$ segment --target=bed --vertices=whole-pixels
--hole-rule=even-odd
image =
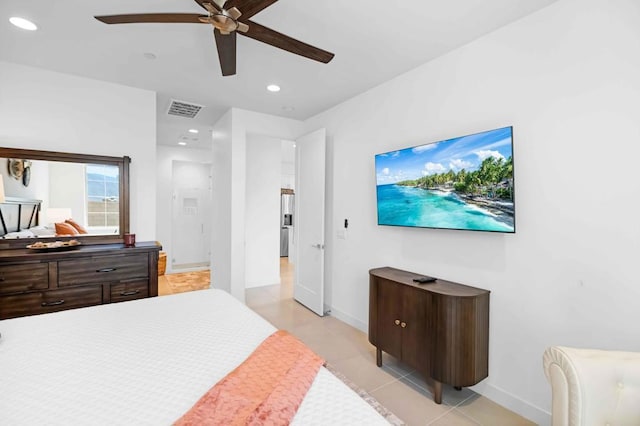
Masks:
[[[37,227],[39,215],[41,208],[42,201],[40,200],[10,197],[6,197],[5,202],[0,204],[0,237],[5,238],[30,238],[38,236],[28,230],[25,234],[22,230]]]
[[[112,425],[170,425],[192,407],[194,403],[216,383],[248,357],[261,342],[276,330],[273,326],[224,291],[211,289],[173,295],[0,321],[0,424],[23,425],[107,424]],[[387,421],[345,384],[322,366],[294,417],[292,424],[307,425],[387,425]]]

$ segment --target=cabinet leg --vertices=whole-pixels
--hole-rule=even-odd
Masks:
[[[442,383],[438,381],[434,380],[434,402],[437,404],[441,404],[442,400]]]
[[[454,386],[454,389],[457,391],[461,391],[462,389],[462,387],[456,386]]]
[[[376,348],[376,365],[379,367],[383,366],[382,365],[382,351],[378,348]]]

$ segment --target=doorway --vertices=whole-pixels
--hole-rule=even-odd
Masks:
[[[172,166],[172,249],[170,263],[172,272],[182,272],[202,270],[210,268],[211,242],[211,209],[212,197],[211,174],[211,164],[174,160]]]

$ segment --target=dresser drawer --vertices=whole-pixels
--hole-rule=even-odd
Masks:
[[[18,293],[32,290],[45,289],[49,288],[49,272],[48,263],[26,263],[22,264],[4,265],[0,266],[0,294]]]
[[[140,280],[138,281],[125,282],[110,285],[110,292],[111,302],[118,302],[143,298],[148,297],[148,280]]]
[[[60,261],[58,263],[58,287],[93,283],[105,283],[134,278],[147,278],[149,274],[148,265],[148,255],[144,253],[142,254],[106,256],[100,256]]]
[[[102,303],[102,286],[96,285],[68,289],[29,293],[18,295],[4,296],[0,296],[0,318],[4,319],[36,314],[40,314],[94,305],[98,305]]]

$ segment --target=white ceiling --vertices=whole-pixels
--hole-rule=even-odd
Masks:
[[[210,147],[209,129],[230,106],[299,119],[305,119],[413,68],[552,3],[557,0],[407,0],[403,1],[361,0],[342,1],[280,0],[253,17],[254,21],[335,54],[333,61],[325,65],[284,51],[245,37],[238,36],[237,59],[237,75],[222,78],[211,26],[195,24],[142,24],[106,25],[93,19],[93,15],[163,12],[204,13],[195,0],[1,0],[0,5],[0,60],[34,66],[155,91],[158,95],[158,143],[173,146],[184,136],[192,147]],[[197,103],[206,106],[194,120],[165,115],[171,98]],[[20,16],[34,21],[40,28],[37,32],[28,32],[16,28],[7,21],[12,16]],[[268,93],[265,88],[272,82],[283,87],[279,93]],[[201,132],[195,137],[186,131],[195,127]],[[144,58],[146,52],[158,56],[154,61]]]

